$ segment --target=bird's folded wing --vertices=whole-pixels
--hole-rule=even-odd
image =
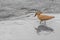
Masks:
[[[40,14],[40,19],[51,19],[53,16],[41,15]]]

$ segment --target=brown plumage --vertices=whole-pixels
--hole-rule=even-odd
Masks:
[[[43,21],[49,20],[55,17],[53,16],[43,15],[42,13],[44,12],[38,11],[37,11],[35,15],[36,17],[37,15],[37,17],[41,22],[40,23]]]

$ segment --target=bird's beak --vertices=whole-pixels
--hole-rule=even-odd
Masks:
[[[36,15],[35,13],[35,15],[34,18]]]

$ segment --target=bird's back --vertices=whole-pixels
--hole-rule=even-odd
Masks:
[[[54,16],[50,16],[44,15],[38,15],[38,19],[43,20],[41,21],[46,20],[48,20],[54,18]]]

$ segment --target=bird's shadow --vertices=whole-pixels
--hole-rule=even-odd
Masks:
[[[35,29],[37,34],[41,34],[39,33],[43,31],[44,33],[44,31],[49,32],[53,32],[55,30],[51,28],[46,25],[40,25],[36,28]]]

